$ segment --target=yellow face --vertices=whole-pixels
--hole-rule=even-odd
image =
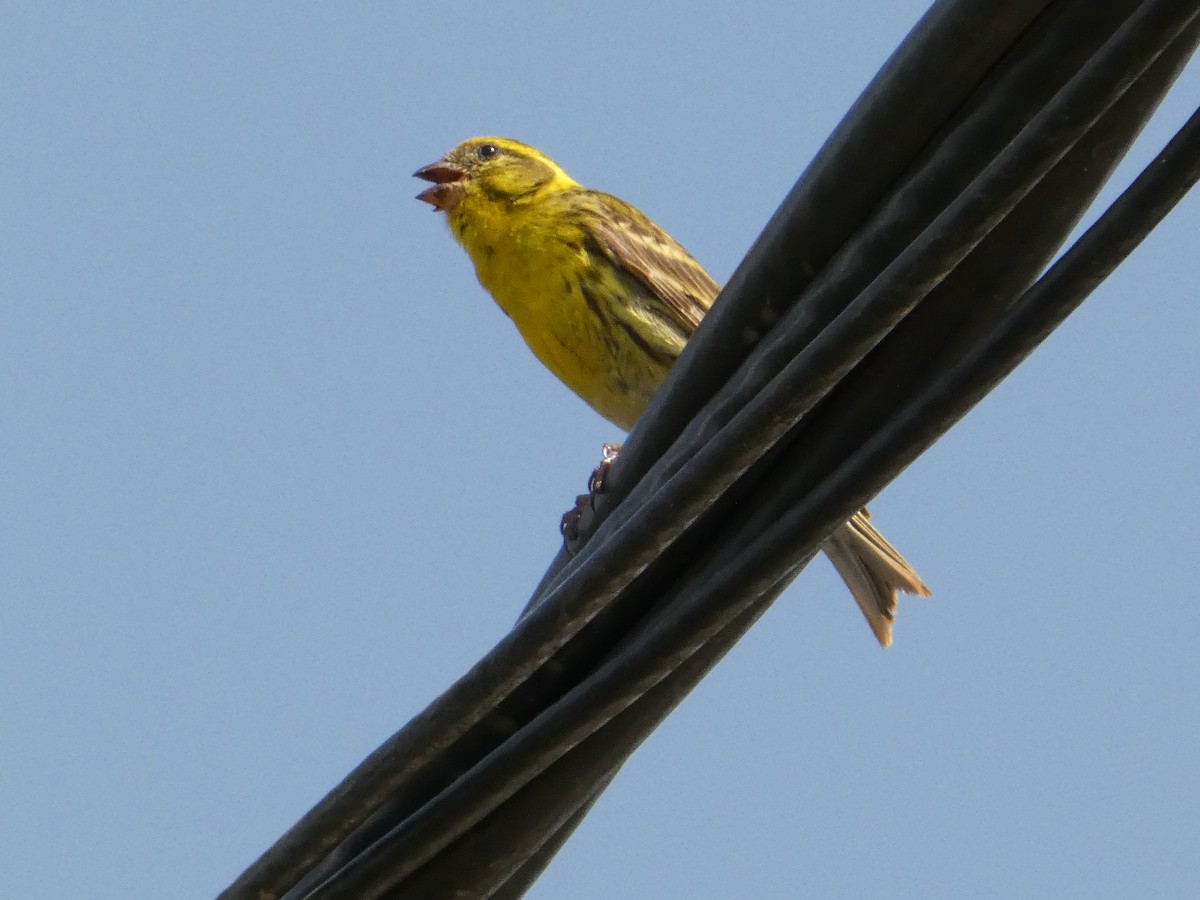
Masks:
[[[456,147],[441,160],[418,170],[414,176],[434,183],[417,197],[442,211],[450,211],[467,195],[477,196],[481,199],[511,203],[530,198],[541,188],[552,183],[572,183],[560,167],[535,149],[514,140],[492,137],[482,137],[466,141]]]

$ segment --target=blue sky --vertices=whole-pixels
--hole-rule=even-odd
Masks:
[[[850,0],[841,4],[764,4],[753,12],[701,11],[685,3],[517,4],[7,4],[0,41],[0,204],[0,809],[0,885],[14,898],[212,897],[376,745],[431,700],[507,630],[558,546],[557,522],[615,431],[543,371],[487,296],[410,174],[466,137],[494,132],[541,146],[579,180],[636,202],[724,280],[831,128],[924,9],[921,3]],[[1192,888],[1200,843],[1200,663],[1195,652],[1197,489],[1200,196],[1192,196],[1034,357],[872,504],[875,520],[935,590],[932,601],[903,600],[893,649],[881,652],[828,563],[819,559],[637,754],[531,894],[535,898],[1181,896]],[[1198,104],[1200,68],[1190,67],[1117,178],[1125,182]]]

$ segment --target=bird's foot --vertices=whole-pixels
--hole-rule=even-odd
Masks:
[[[574,508],[563,514],[560,525],[560,532],[569,550],[579,537],[579,526],[585,509],[591,504],[592,494],[577,495]]]
[[[564,513],[560,525],[560,531],[568,548],[579,539],[579,526],[584,512],[592,504],[595,497],[604,492],[604,483],[609,470],[620,452],[621,445],[607,443],[602,446],[602,458],[600,463],[593,471],[588,480],[588,493],[577,496],[574,508]]]
[[[604,482],[611,467],[617,458],[621,449],[621,444],[605,443],[602,448],[602,458],[600,463],[593,471],[588,481],[588,488],[590,495],[597,495],[604,492]]]

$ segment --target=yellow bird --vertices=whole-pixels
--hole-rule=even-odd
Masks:
[[[498,137],[480,137],[462,143],[437,162],[419,169],[414,176],[434,183],[417,197],[446,213],[450,230],[473,261],[478,279],[513,322],[537,358],[598,413],[625,431],[631,429],[720,290],[717,284],[683,247],[634,207],[614,196],[584,188],[548,157],[523,143]],[[844,579],[881,645],[890,645],[897,590],[927,597],[930,593],[915,571],[872,525],[864,509],[829,537],[822,547]]]

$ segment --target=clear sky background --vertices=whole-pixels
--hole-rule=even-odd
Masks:
[[[582,182],[636,202],[724,281],[811,156],[925,7],[919,2],[772,3],[739,13],[681,3],[401,3],[4,4],[0,34],[0,894],[16,898],[208,898],[218,892],[370,751],[458,677],[508,629],[558,546],[557,524],[615,431],[542,370],[487,295],[410,173],[471,135],[498,133],[539,145]],[[534,898],[737,898],[1183,897],[1193,891],[1200,850],[1200,726],[1197,571],[1200,196],[1192,196],[1028,363],[874,502],[875,521],[916,565],[936,597],[902,602],[893,649],[881,651],[826,560],[820,558],[636,755],[530,895]],[[1200,68],[1191,66],[1118,177],[1125,183],[1198,104]]]

